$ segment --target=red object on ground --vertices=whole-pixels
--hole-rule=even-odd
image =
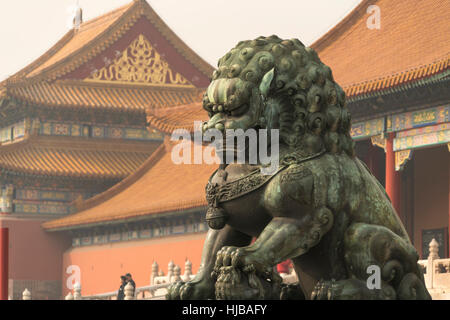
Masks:
[[[8,251],[9,247],[9,228],[0,228],[0,300],[8,300],[8,281],[9,277],[8,268],[8,261],[9,255]]]
[[[287,260],[277,265],[277,272],[280,273],[284,273],[289,274],[289,269],[291,262],[290,260]]]

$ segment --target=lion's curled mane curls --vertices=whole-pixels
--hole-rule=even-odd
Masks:
[[[330,68],[321,62],[317,54],[313,49],[306,47],[297,39],[283,40],[274,35],[269,37],[260,37],[254,40],[242,41],[234,48],[219,60],[218,68],[213,75],[213,80],[238,78],[245,84],[237,89],[227,102],[227,110],[237,108],[251,97],[252,90],[260,84],[264,77],[271,69],[274,73],[262,112],[258,127],[270,129],[280,129],[280,142],[294,148],[302,147],[314,150],[324,148],[331,153],[339,153],[343,151],[354,157],[354,143],[350,137],[351,118],[345,103],[345,94],[341,87],[334,81]],[[204,105],[206,110],[212,112],[212,104],[205,94]],[[229,115],[234,115],[232,110]]]

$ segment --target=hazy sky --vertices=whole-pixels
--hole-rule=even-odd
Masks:
[[[215,66],[218,59],[241,40],[253,39],[258,36],[276,34],[283,38],[298,38],[308,46],[338,22],[352,9],[358,4],[361,0],[189,0],[147,0],[150,4],[168,25],[194,50],[207,61]],[[1,0],[0,5],[0,80],[8,77],[40,56],[69,30],[70,23],[70,8],[76,4],[77,0],[17,0],[11,1]],[[132,0],[79,0],[79,4],[82,8],[85,21],[130,2]]]

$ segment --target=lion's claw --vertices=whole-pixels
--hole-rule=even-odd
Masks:
[[[215,266],[213,271],[214,279],[219,274],[222,267],[231,267],[243,269],[242,270],[247,273],[253,271],[261,275],[267,274],[268,268],[266,267],[258,260],[253,252],[249,252],[246,247],[239,247],[225,246],[217,253]],[[248,268],[252,268],[252,270],[247,271]]]
[[[210,281],[204,279],[198,280],[194,280],[187,282],[179,281],[175,283],[171,284],[166,295],[166,300],[197,300],[210,299],[214,297],[214,284],[211,279]]]
[[[181,288],[184,286],[185,282],[181,281],[179,281],[174,283],[169,286],[168,291],[166,295],[166,299],[169,300],[180,300],[181,298]]]

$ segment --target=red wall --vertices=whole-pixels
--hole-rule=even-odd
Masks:
[[[168,263],[172,260],[175,264],[180,266],[182,275],[184,271],[184,265],[187,257],[192,263],[193,273],[196,273],[200,263],[201,253],[206,233],[172,236],[158,239],[140,240],[91,246],[72,248],[65,252],[63,258],[63,295],[68,294],[67,281],[71,275],[66,273],[67,267],[71,265],[80,266],[82,295],[90,295],[114,291],[118,289],[120,284],[120,274],[131,273],[138,287],[150,285],[152,265],[155,260],[166,276]]]
[[[69,247],[70,241],[65,237],[61,235],[51,234],[46,233],[41,227],[41,224],[47,220],[40,219],[36,220],[23,218],[19,219],[11,215],[4,214],[0,216],[0,227],[4,227],[9,228],[9,278],[20,280],[61,280],[62,256],[63,252]]]

